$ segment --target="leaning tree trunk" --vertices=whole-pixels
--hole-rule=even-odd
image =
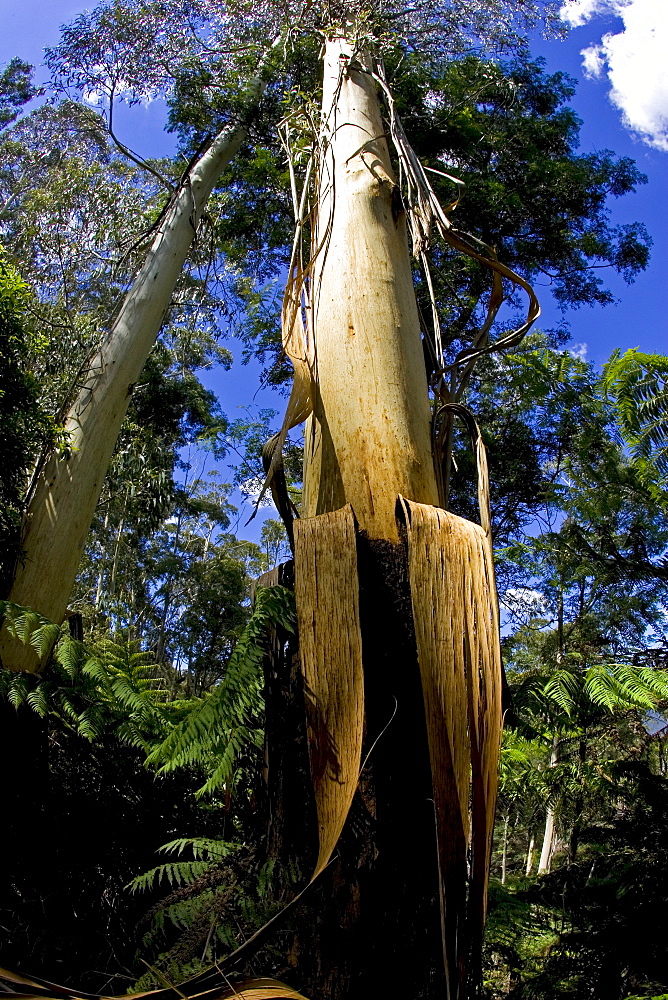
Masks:
[[[413,1000],[441,995],[463,1000],[479,948],[491,841],[500,719],[500,665],[489,530],[441,511],[431,444],[430,404],[402,203],[390,161],[370,59],[347,38],[328,39],[325,49],[317,213],[311,291],[311,413],[305,433],[303,517],[294,523],[296,603],[318,842],[313,851],[315,885],[293,948],[305,994],[350,1000],[385,994]],[[279,857],[291,854],[279,835],[272,843]]]
[[[25,515],[22,542],[23,554],[7,599],[34,610],[53,622],[62,623],[87,537],[130,398],[169,308],[173,292],[195,234],[205,205],[219,177],[248,136],[247,126],[237,123],[222,130],[188,172],[168,206],[149,251],[99,351],[89,362],[88,372],[64,421],[68,444],[65,454],[52,454],[38,473]],[[0,635],[0,663],[11,670],[39,672],[45,659],[3,631]],[[247,105],[251,110],[257,103],[267,85],[263,71],[248,84]]]

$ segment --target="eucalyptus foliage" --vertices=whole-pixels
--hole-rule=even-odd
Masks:
[[[3,458],[3,472],[0,478],[0,589],[7,585],[15,561],[20,555],[19,531],[27,481],[31,465],[39,455],[40,450],[56,438],[56,425],[44,409],[39,383],[32,370],[31,361],[45,349],[44,339],[30,329],[27,320],[31,297],[27,284],[10,264],[0,246],[0,448]]]

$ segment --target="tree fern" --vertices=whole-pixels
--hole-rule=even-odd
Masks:
[[[263,734],[258,720],[262,709],[262,663],[268,631],[271,626],[279,625],[291,633],[295,629],[294,599],[292,593],[284,587],[276,586],[269,588],[258,587],[254,610],[227,665],[224,678],[212,692],[194,706],[186,716],[146,758],[162,775],[181,767],[198,766],[207,772],[207,779],[197,793],[200,797],[233,782],[235,763],[242,748],[262,745]]]
[[[161,705],[166,696],[156,665],[151,662],[149,654],[138,649],[138,643],[117,642],[107,638],[97,643],[86,644],[72,638],[66,630],[31,610],[8,602],[0,602],[0,611],[8,631],[24,643],[33,646],[40,656],[56,642],[48,668],[42,675],[30,675],[0,670],[0,691],[15,708],[25,704],[42,717],[52,714],[57,715],[67,727],[76,729],[85,738],[94,739],[106,728],[114,729],[127,742],[148,749],[148,739],[163,736],[169,720]]]
[[[227,841],[209,838],[199,837],[195,838],[178,838],[158,848],[160,852],[181,854],[187,849],[191,850],[195,859],[205,859],[209,861],[215,861],[227,856],[236,846]]]
[[[165,881],[172,889],[190,884],[239,847],[239,845],[226,841],[207,838],[179,838],[159,847],[159,852],[180,855],[189,850],[193,856],[193,860],[170,861],[157,866],[149,871],[136,877],[128,886],[133,892],[151,890]]]
[[[143,939],[143,946],[153,953],[157,947],[163,950],[152,963],[169,977],[178,981],[207,967],[219,956],[231,952],[255,930],[267,922],[284,903],[280,902],[281,889],[287,889],[292,895],[296,881],[301,880],[301,873],[291,869],[277,873],[275,861],[269,860],[257,870],[254,853],[244,845],[203,838],[181,838],[163,846],[160,850],[180,856],[185,850],[192,854],[192,859],[169,862],[135,878],[130,887],[134,891],[153,891],[161,882],[169,885],[170,893],[149,911],[150,927]],[[156,982],[152,976],[144,975],[136,986],[137,990],[147,988]]]
[[[603,372],[603,385],[606,392],[614,400],[621,432],[634,457],[645,471],[645,478],[650,480],[651,464],[659,473],[661,478],[660,485],[664,491],[668,486],[668,356],[646,353],[632,348],[623,354],[618,350],[614,351]]]
[[[610,712],[655,708],[658,702],[668,699],[668,674],[651,668],[627,664],[599,662],[592,665],[582,672],[576,670],[558,669],[539,688],[538,696],[553,704],[570,718],[574,716],[584,703],[589,702]]]

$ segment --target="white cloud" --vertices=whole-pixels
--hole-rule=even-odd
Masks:
[[[561,18],[572,27],[577,27],[582,25],[593,18],[607,12],[613,4],[615,0],[566,0],[561,7],[560,14]]]
[[[578,27],[599,16],[612,15],[622,19],[623,31],[605,33],[600,41],[582,50],[584,73],[590,77],[599,77],[605,72],[611,85],[609,96],[612,103],[620,109],[625,126],[653,148],[668,151],[668,5],[665,0],[566,0],[561,9],[562,19],[574,27]]]
[[[518,587],[514,588],[509,588],[502,594],[502,602],[509,611],[516,614],[522,614],[532,616],[537,616],[543,613],[547,608],[547,602],[540,592],[528,587]]]
[[[576,343],[569,349],[569,353],[575,358],[584,361],[586,358],[588,350],[588,345],[585,341],[581,343]]]
[[[583,59],[583,68],[585,75],[589,78],[596,78],[600,77],[605,67],[605,54],[602,46],[594,44],[588,48],[581,51]]]
[[[82,102],[92,107],[98,107],[102,105],[105,96],[98,90],[85,90],[82,94]]]

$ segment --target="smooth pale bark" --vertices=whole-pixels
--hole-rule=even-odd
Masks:
[[[67,455],[52,454],[41,470],[26,513],[22,543],[24,555],[7,599],[30,608],[58,624],[63,621],[88,533],[131,395],[159,332],[207,200],[220,176],[249,134],[243,124],[222,130],[193,167],[170,203],[148,253],[99,351],[90,362],[87,374],[64,422],[70,441]],[[34,651],[3,632],[0,636],[0,663],[10,669],[37,673],[43,664]],[[249,85],[247,94],[249,107],[259,99],[267,84],[260,73]]]
[[[436,832],[427,732],[410,599],[406,553],[397,533],[395,507],[399,494],[427,504],[439,504],[431,448],[429,396],[401,200],[392,174],[374,80],[358,66],[370,64],[358,51],[352,68],[348,65],[355,45],[338,37],[325,43],[323,105],[315,259],[309,291],[315,364],[313,412],[305,433],[304,515],[315,518],[351,504],[361,530],[357,534],[359,615],[364,679],[365,742],[358,792],[337,846],[338,859],[318,878],[312,903],[297,934],[300,979],[305,995],[360,1000],[369,996],[446,996]],[[339,775],[337,740],[322,749],[332,756],[332,774]],[[405,851],[406,816],[415,850]],[[303,828],[305,810],[302,803],[297,814]],[[281,843],[284,852],[294,852],[295,844]]]
[[[538,874],[549,872],[554,845],[555,829],[555,811],[553,807],[548,806],[541,852],[538,869]],[[549,764],[550,768],[555,767],[558,761],[558,737],[555,735],[553,739],[552,749]]]
[[[395,506],[398,495],[437,506],[439,502],[432,456],[428,391],[404,217],[385,139],[376,86],[371,76],[349,65],[355,46],[342,38],[327,41],[324,66],[322,138],[326,146],[320,173],[317,244],[323,244],[315,264],[312,295],[317,380],[313,412],[305,432],[304,514],[311,517],[351,504],[361,529],[374,538],[398,542]],[[356,52],[354,65],[367,64],[364,55]]]
[[[555,821],[555,813],[551,806],[547,811],[542,847],[538,870],[538,874],[549,872],[553,848]]]
[[[535,841],[535,836],[532,831],[530,838],[527,852],[525,874],[527,877],[531,874],[533,866],[533,860]]]
[[[541,852],[538,869],[538,874],[549,872],[554,849],[555,829],[555,811],[552,806],[548,806]],[[557,621],[558,646],[556,659],[558,665],[562,664],[564,651],[564,629],[563,578],[560,578],[558,596]],[[555,733],[553,737],[549,767],[554,768],[558,762],[558,737]]]
[[[509,815],[504,816],[502,840],[502,866],[501,883],[505,885],[507,878],[507,855],[508,837]]]

